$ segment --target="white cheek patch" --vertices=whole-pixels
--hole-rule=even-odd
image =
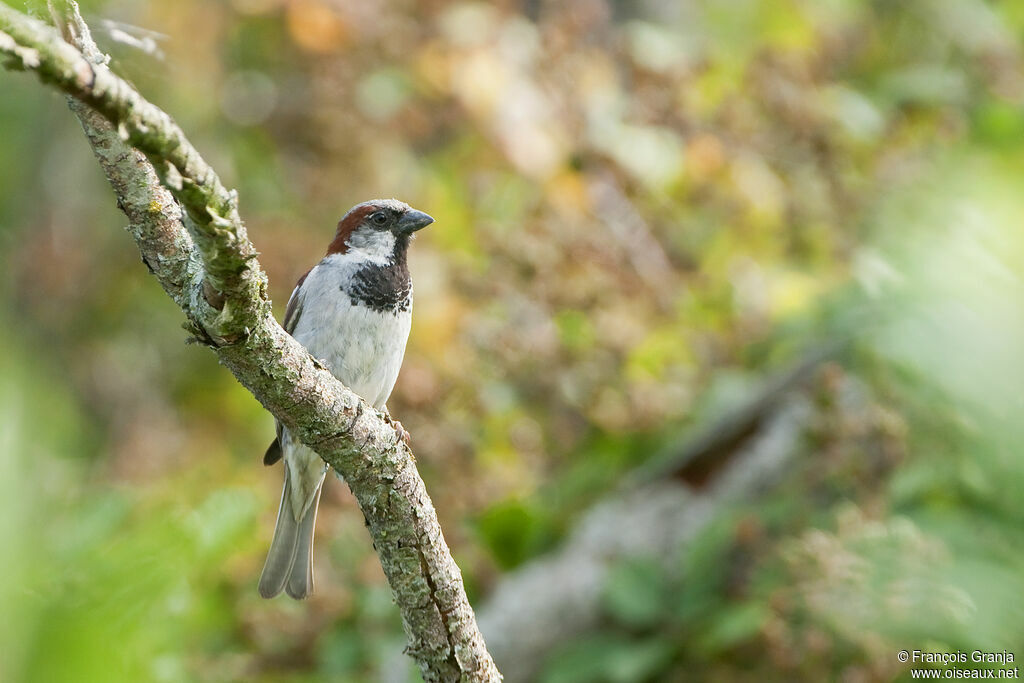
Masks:
[[[358,259],[370,261],[383,265],[392,261],[396,242],[395,234],[386,230],[380,231],[369,228],[361,227],[352,233],[347,242],[349,249],[348,253],[356,252],[353,256]]]

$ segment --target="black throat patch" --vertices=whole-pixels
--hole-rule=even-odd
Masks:
[[[407,264],[408,237],[396,240],[393,262],[384,265],[369,263],[359,268],[353,275],[346,292],[354,304],[366,306],[375,311],[396,313],[410,310],[412,285]]]

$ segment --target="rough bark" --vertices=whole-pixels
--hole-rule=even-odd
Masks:
[[[171,118],[106,68],[72,2],[68,27],[83,52],[64,41],[55,30],[0,3],[0,55],[6,56],[5,67],[33,71],[42,81],[66,92],[125,213],[142,257],[164,289],[184,311],[191,334],[216,352],[220,360],[260,402],[306,444],[313,448],[346,479],[360,506],[401,614],[408,639],[408,649],[426,681],[496,681],[501,679],[482,638],[464,590],[461,574],[449,551],[410,449],[397,435],[392,424],[344,386],[283,330],[273,317],[264,273],[238,213],[235,192],[227,190]]]

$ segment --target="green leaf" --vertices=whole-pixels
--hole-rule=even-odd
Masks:
[[[698,644],[700,648],[709,654],[716,654],[741,644],[759,633],[769,616],[769,611],[764,605],[757,603],[746,603],[726,608],[714,616],[710,622],[708,630],[703,634]]]
[[[621,635],[602,633],[579,640],[560,650],[548,661],[539,679],[543,683],[631,683],[647,680],[667,665],[673,654],[672,644],[666,639],[649,639],[641,641],[632,641]]]
[[[495,504],[481,516],[477,524],[478,531],[497,562],[505,569],[515,567],[543,550],[554,536],[549,520],[539,509],[516,499]]]
[[[605,585],[604,600],[605,607],[614,618],[629,627],[650,627],[661,621],[666,613],[667,598],[666,582],[662,571],[653,561],[633,560],[612,569]]]

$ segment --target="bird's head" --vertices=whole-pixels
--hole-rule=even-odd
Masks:
[[[390,260],[397,250],[405,250],[413,233],[434,222],[433,218],[425,213],[414,209],[405,203],[394,199],[377,199],[356,205],[339,221],[336,235],[328,247],[327,254],[344,254],[354,250],[364,253],[368,258]]]

